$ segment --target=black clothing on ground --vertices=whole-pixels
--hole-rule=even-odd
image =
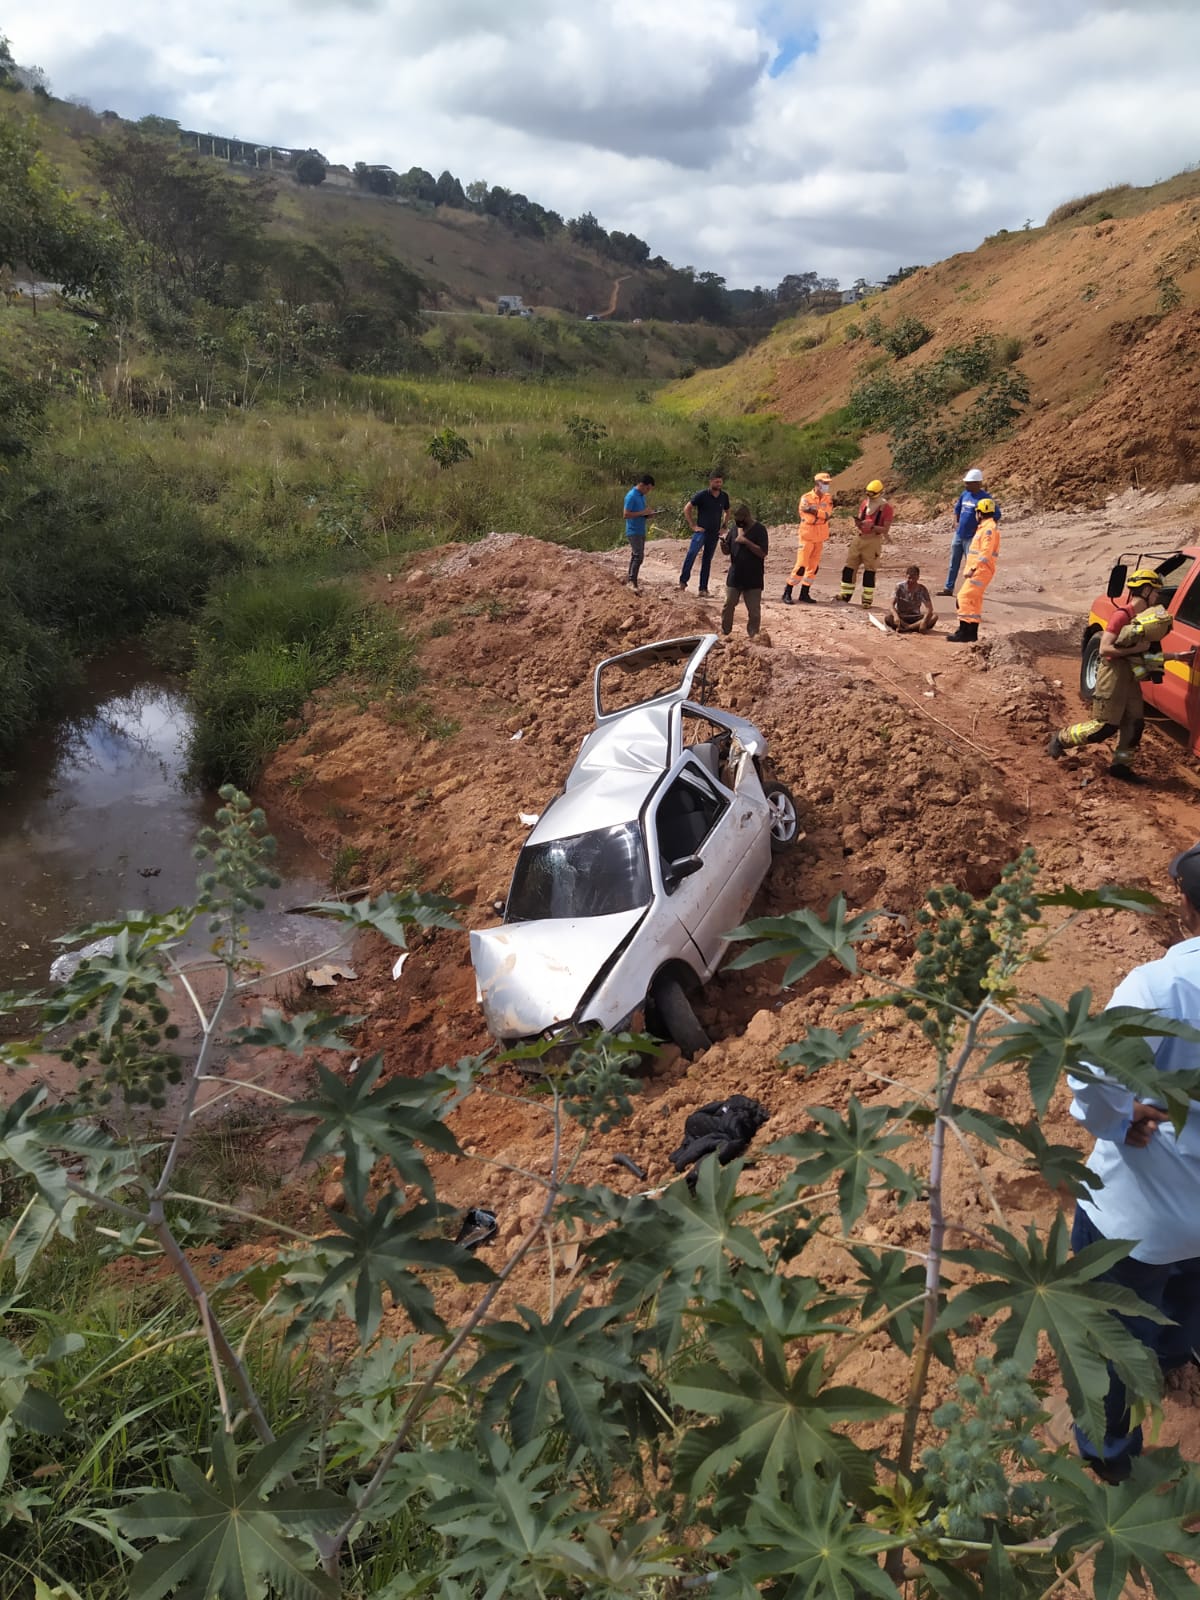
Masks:
[[[723,1100],[710,1103],[690,1113],[685,1123],[683,1144],[668,1157],[679,1172],[716,1151],[720,1164],[725,1165],[743,1154],[758,1130],[769,1119],[770,1113],[758,1101],[736,1093]],[[694,1171],[689,1174],[689,1185],[694,1186],[696,1175]]]

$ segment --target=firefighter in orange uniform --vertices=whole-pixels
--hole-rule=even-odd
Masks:
[[[809,589],[818,572],[824,546],[828,539],[830,518],[833,507],[832,478],[828,472],[817,472],[814,479],[814,488],[803,495],[799,503],[798,545],[796,566],[783,592],[782,599],[785,604],[814,603]],[[793,588],[800,585],[799,594],[793,600]]]
[[[983,497],[975,504],[976,530],[967,554],[964,580],[957,594],[958,629],[947,637],[950,642],[977,642],[984,595],[995,573],[1000,546],[999,528],[994,515],[995,507],[991,497]]]

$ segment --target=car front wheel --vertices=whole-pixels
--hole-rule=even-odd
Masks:
[[[711,1047],[712,1041],[700,1023],[679,980],[672,976],[664,975],[656,980],[650,996],[662,1027],[684,1056],[690,1058],[702,1053]]]
[[[783,853],[795,843],[799,832],[797,807],[794,797],[786,786],[777,781],[768,781],[763,786],[769,809],[770,819],[771,847],[774,853]]]
[[[1080,693],[1082,698],[1088,702],[1095,696],[1100,655],[1100,647],[1101,637],[1099,633],[1095,633],[1086,640],[1083,647],[1080,676]]]

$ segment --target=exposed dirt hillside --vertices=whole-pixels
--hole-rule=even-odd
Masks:
[[[1200,476],[1200,313],[1200,207],[1193,174],[1161,188],[1175,197],[1129,216],[1101,216],[1108,208],[1097,203],[1066,223],[994,237],[978,248],[926,268],[862,305],[847,307],[827,319],[809,318],[787,324],[718,376],[699,376],[682,390],[685,404],[775,411],[788,421],[808,422],[845,403],[865,359],[879,355],[865,340],[847,340],[846,327],[876,313],[888,327],[902,317],[916,317],[935,333],[932,341],[891,369],[902,375],[936,358],[946,347],[985,332],[1021,340],[1020,364],[1030,383],[1034,403],[1014,438],[982,456],[990,484],[1029,494],[1038,505],[1068,505],[1106,490],[1164,485]],[[1173,279],[1182,301],[1162,314],[1161,278]],[[857,466],[849,475],[857,486],[863,474]]]
[[[784,610],[775,595],[791,557],[790,529],[777,530],[763,637],[748,643],[742,628],[717,650],[708,692],[716,702],[754,718],[768,733],[774,765],[798,796],[805,839],[772,870],[755,910],[824,907],[832,895],[898,914],[865,951],[858,979],[822,969],[786,995],[769,969],[718,976],[699,1009],[717,1044],[690,1065],[668,1051],[628,1119],[583,1157],[579,1178],[630,1190],[641,1185],[611,1161],[621,1151],[645,1167],[651,1186],[673,1176],[667,1159],[690,1108],[733,1090],[757,1095],[771,1110],[770,1136],[807,1126],[809,1104],[894,1096],[881,1076],[922,1082],[931,1066],[912,1026],[886,1014],[864,1060],[806,1081],[778,1069],[777,1051],[810,1025],[841,1026],[840,1006],[906,974],[913,951],[909,919],[929,885],[949,880],[982,892],[1026,841],[1036,846],[1047,883],[1135,882],[1162,890],[1169,855],[1195,838],[1195,779],[1177,738],[1151,728],[1141,763],[1153,786],[1133,793],[1106,779],[1098,752],[1055,765],[1043,753],[1050,728],[1076,713],[1076,621],[1133,518],[1163,542],[1177,529],[1177,502],[1132,496],[1091,517],[1006,518],[1005,562],[989,596],[985,644],[962,651],[937,636],[901,640],[877,631],[857,606]],[[676,589],[680,544],[652,545],[639,597],[620,586],[624,551],[585,556],[508,534],[430,554],[379,592],[424,638],[422,656],[442,738],[420,733],[386,701],[366,706],[331,694],[271,767],[266,804],[296,820],[329,856],[349,843],[363,852],[363,876],[376,886],[437,885],[461,898],[468,926],[493,922],[525,830],[518,813],[540,810],[559,787],[591,722],[591,671],[597,658],[628,645],[712,627],[714,607]],[[391,952],[366,942],[356,958],[357,983],[338,989],[339,1006],[369,1015],[360,1046],[384,1051],[388,1073],[416,1073],[486,1046],[464,935],[440,932],[422,940],[394,981]],[[455,1116],[467,1161],[439,1161],[438,1184],[449,1200],[497,1208],[503,1244],[522,1232],[540,1191],[516,1170],[547,1172],[551,1149],[546,1108],[513,1077],[506,1100],[477,1091]],[[1171,918],[1108,914],[1071,927],[1028,984],[1061,1000],[1086,983],[1102,998],[1130,966],[1158,955],[1176,934]],[[967,1236],[993,1219],[988,1186],[1012,1227],[1048,1222],[1060,1201],[1031,1170],[989,1154],[982,1181],[963,1160],[951,1178],[951,1215]],[[901,524],[884,561],[884,592],[914,555],[933,573],[944,556],[945,526]],[[862,1240],[914,1246],[920,1237],[919,1207],[897,1215],[881,1197],[860,1224]],[[846,1374],[899,1396],[901,1368],[890,1369],[882,1335],[850,1358]],[[1200,1449],[1200,1421],[1185,1390],[1169,1398],[1163,1437]],[[543,1306],[550,1291],[544,1254],[513,1279],[516,1299]],[[1047,1133],[1086,1148],[1061,1096],[1047,1119]],[[981,1103],[1021,1104],[1021,1089],[1001,1083]],[[833,1276],[847,1272],[843,1247],[830,1242],[823,1265]],[[560,1261],[559,1289],[575,1258],[568,1247]],[[1054,1366],[1046,1360],[1038,1373],[1053,1386]]]

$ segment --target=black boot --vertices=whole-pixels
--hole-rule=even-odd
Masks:
[[[801,586],[799,595],[797,598],[797,603],[816,604],[810,593],[809,585],[806,583]]]
[[[787,605],[791,605],[794,603],[793,596],[793,588],[790,582],[784,588],[782,595],[782,602]]]
[[[960,621],[957,630],[953,633],[947,636],[948,642],[977,642],[979,623]]]

